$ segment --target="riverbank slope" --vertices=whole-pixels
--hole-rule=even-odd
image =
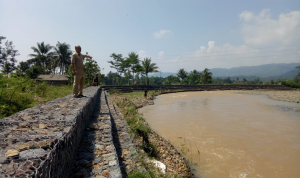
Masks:
[[[137,109],[146,105],[152,105],[154,97],[161,93],[154,92],[152,91],[148,93],[148,97],[147,99],[143,97],[143,92],[137,92],[118,94],[115,93],[111,95],[112,100],[117,104],[125,118],[131,130],[131,133],[136,131],[140,129],[140,131],[137,131],[134,137],[138,138],[140,150],[141,153],[146,152],[150,158],[150,159],[154,159],[159,161],[166,165],[166,176],[173,177],[177,177],[175,176],[190,178],[194,177],[188,162],[174,147],[171,143],[153,131],[148,125],[145,121],[139,113],[138,115]],[[131,113],[132,105],[136,113],[134,114]],[[133,124],[132,125],[133,121],[139,124]],[[146,138],[142,135],[147,134]],[[142,123],[139,123],[139,120],[142,120]],[[145,132],[141,134],[139,132]],[[149,129],[149,132],[146,130]],[[134,118],[138,118],[137,120]]]

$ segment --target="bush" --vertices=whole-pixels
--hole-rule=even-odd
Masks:
[[[158,157],[157,153],[157,149],[156,149],[155,145],[154,145],[150,143],[151,144],[145,145],[142,146],[143,150],[147,153],[149,157],[152,157],[157,158]]]
[[[283,85],[294,88],[300,88],[300,83],[297,83],[292,80],[288,80],[290,81],[283,81],[281,82],[282,84]]]
[[[120,94],[122,92],[119,90],[114,88],[110,88],[108,91],[109,94]]]
[[[156,175],[150,171],[146,172],[135,171],[133,172],[128,174],[128,178],[155,178],[158,176],[154,176]]]
[[[47,87],[45,82],[43,82],[41,83],[36,85],[35,87],[35,91],[38,96],[45,96],[46,95]]]
[[[27,76],[32,79],[34,79],[38,77],[39,75],[43,73],[43,69],[39,66],[32,66],[32,67],[28,69],[25,71],[26,75]]]
[[[19,111],[32,107],[36,104],[45,102],[56,98],[65,96],[72,93],[72,86],[56,86],[48,85],[44,82],[38,82],[32,79],[23,77],[19,77],[16,75],[9,78],[5,77],[0,73],[0,118],[6,117],[11,115]]]

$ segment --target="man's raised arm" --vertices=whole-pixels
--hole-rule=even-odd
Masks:
[[[90,59],[94,58],[88,55],[83,55],[84,58],[92,58]]]

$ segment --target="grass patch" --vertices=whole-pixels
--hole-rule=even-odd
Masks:
[[[169,175],[163,175],[163,174],[158,172],[158,170],[153,170],[156,168],[152,168],[148,170],[146,171],[148,172],[141,172],[137,170],[133,172],[128,174],[128,178],[182,178],[181,176],[175,175],[167,176]]]
[[[35,106],[37,104],[44,103],[59,97],[62,97],[72,93],[72,85],[56,86],[48,85],[44,82],[36,80],[26,78],[22,77],[15,77],[7,78],[0,74],[0,118],[4,118],[22,110]]]
[[[144,118],[143,117],[137,110],[137,106],[132,102],[129,99],[123,98],[126,99],[116,103],[121,110],[129,127],[131,132],[133,133],[136,138],[141,138],[142,140],[142,145],[141,147],[150,157],[154,157],[158,155],[153,151],[157,151],[156,150],[153,145],[150,144],[148,139],[150,132],[151,134],[151,130],[149,127],[146,123]],[[126,94],[128,98],[132,98],[132,96],[137,97],[138,95],[142,95],[142,92],[137,92],[132,95],[128,95],[128,93],[126,93]]]
[[[176,90],[158,90],[156,91],[152,90],[148,91],[147,95],[147,99],[154,99],[156,95],[157,96],[163,94],[172,93],[183,92],[186,90],[182,89],[178,89]],[[144,91],[132,91],[134,92],[124,93],[120,93],[120,96],[124,97],[130,100],[137,99],[143,99],[144,97]]]
[[[114,88],[110,88],[108,91],[109,94],[120,94],[122,92],[119,90]]]
[[[130,131],[134,136],[134,137],[138,138],[143,142],[140,142],[140,148],[145,152],[139,152],[139,156],[142,159],[140,160],[146,169],[146,172],[142,172],[138,170],[134,171],[135,172],[128,173],[128,178],[178,178],[181,176],[175,175],[166,175],[162,174],[158,168],[154,167],[153,164],[144,161],[144,156],[157,159],[159,152],[154,144],[150,142],[148,138],[152,131],[148,125],[147,125],[145,120],[142,115],[138,112],[137,107],[134,103],[134,101],[140,100],[140,101],[144,100],[144,91],[136,91],[128,93],[120,93],[115,96],[115,101],[117,105],[120,109],[130,129]],[[149,91],[147,99],[154,99],[154,97],[161,94],[182,91],[184,90],[167,90],[163,91]]]

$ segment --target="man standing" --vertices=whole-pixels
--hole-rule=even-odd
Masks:
[[[84,74],[84,66],[83,64],[84,58],[88,57],[89,58],[93,58],[90,56],[81,54],[81,47],[79,45],[75,46],[75,52],[73,53],[71,57],[72,71],[73,76],[74,74],[73,92],[73,96],[74,98],[78,98],[83,97],[83,93],[82,92],[84,84],[85,77]]]

